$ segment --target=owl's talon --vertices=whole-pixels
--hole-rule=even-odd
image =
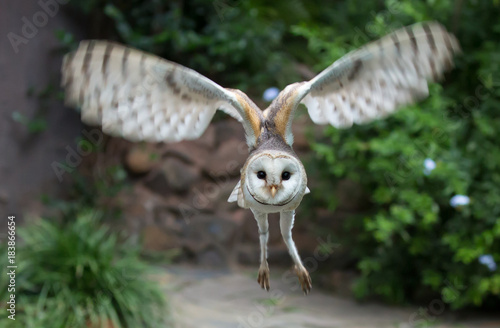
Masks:
[[[308,272],[303,266],[301,267],[295,266],[294,269],[295,272],[298,277],[300,283],[305,296],[309,293],[312,288],[312,281],[310,276]]]
[[[270,284],[269,280],[270,276],[269,268],[266,266],[261,266],[259,269],[258,275],[258,279],[257,280],[260,285],[262,289],[266,289],[268,292],[270,288]]]

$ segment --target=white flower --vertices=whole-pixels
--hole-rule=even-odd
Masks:
[[[479,258],[479,262],[484,265],[488,267],[490,271],[495,271],[497,268],[497,266],[491,254],[487,254],[485,255],[481,255]]]
[[[470,199],[468,196],[464,195],[454,195],[450,200],[450,205],[453,207],[468,205],[470,201]]]
[[[433,159],[427,158],[424,161],[424,173],[425,175],[429,175],[436,167],[436,164]]]
[[[269,102],[273,100],[273,99],[277,97],[280,91],[277,87],[270,87],[264,91],[263,98],[264,100]]]

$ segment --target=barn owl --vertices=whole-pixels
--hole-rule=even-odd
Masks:
[[[295,271],[305,295],[311,290],[311,277],[302,263],[292,236],[295,211],[305,194],[309,192],[305,168],[293,150],[292,120],[299,104],[305,105],[313,122],[317,124],[329,124],[337,128],[347,128],[355,124],[361,124],[387,116],[402,106],[420,100],[428,95],[428,81],[438,80],[445,71],[453,68],[453,55],[460,51],[458,41],[438,23],[428,22],[403,28],[346,55],[335,62],[309,81],[289,84],[263,112],[241,91],[222,87],[191,69],[155,56],[108,41],[82,41],[76,51],[65,56],[62,66],[62,85],[65,89],[67,105],[81,107],[81,118],[86,124],[101,125],[105,133],[134,141],[169,142],[198,138],[205,130],[218,108],[240,121],[243,126],[250,155],[241,170],[241,177],[228,200],[252,211],[257,223],[260,236],[260,265],[257,281],[263,289],[270,290],[269,266],[267,262],[268,214],[279,212],[281,234],[293,260]]]

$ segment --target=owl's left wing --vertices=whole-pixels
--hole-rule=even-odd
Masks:
[[[461,50],[455,37],[439,24],[434,22],[429,22],[414,25],[401,29],[346,55],[335,62],[310,81],[297,83],[287,86],[272,103],[267,117],[274,120],[276,127],[289,144],[294,141],[291,132],[291,123],[295,109],[300,102],[305,105],[312,120],[317,124],[329,124],[338,128],[347,128],[355,124],[362,124],[388,115],[404,105],[414,102],[427,96],[428,90],[427,82],[437,80],[442,77],[443,72],[453,67],[453,55]]]
[[[116,136],[120,136],[133,141],[169,142],[197,138],[203,133],[217,110],[220,109],[239,120],[243,125],[249,146],[254,145],[260,133],[261,111],[242,91],[224,88],[193,70],[153,55],[112,42],[111,41],[82,41],[76,51],[65,56],[62,67],[62,85],[65,89],[66,103],[72,106],[81,106],[82,121],[94,125],[101,124],[104,132]]]

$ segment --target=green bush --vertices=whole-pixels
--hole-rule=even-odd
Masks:
[[[106,322],[112,322],[115,327],[161,327],[166,315],[166,306],[164,297],[158,285],[147,277],[148,267],[138,257],[138,249],[130,245],[118,241],[118,235],[112,232],[100,222],[98,213],[91,211],[80,211],[79,215],[73,220],[64,225],[45,219],[18,229],[19,236],[23,239],[23,244],[17,246],[16,256],[18,268],[16,278],[16,321],[5,318],[9,312],[3,310],[0,320],[2,327],[64,328],[69,327],[106,327]],[[7,275],[3,273],[1,282],[2,299],[7,300]]]
[[[454,308],[498,304],[500,293],[500,272],[479,262],[480,256],[489,254],[500,264],[500,151],[496,134],[500,129],[500,82],[500,25],[498,21],[500,10],[498,2],[483,1],[463,2],[461,9],[446,1],[387,1],[388,8],[382,9],[363,25],[366,29],[347,31],[336,24],[315,30],[307,26],[296,27],[295,31],[310,39],[310,51],[326,54],[325,64],[369,39],[387,33],[391,27],[436,18],[453,30],[462,44],[463,55],[457,58],[458,68],[447,76],[443,85],[430,84],[430,97],[417,105],[413,105],[387,119],[346,130],[326,128],[325,139],[312,145],[318,156],[314,166],[320,170],[320,181],[330,181],[323,187],[324,193],[315,193],[316,201],[334,208],[337,204],[330,191],[330,182],[346,178],[356,182],[371,198],[369,213],[350,220],[345,228],[343,241],[359,260],[358,265],[362,275],[353,288],[358,296],[378,295],[392,302],[404,302],[425,291],[441,294],[442,299]],[[454,195],[468,195],[471,204],[453,207],[450,201]],[[436,163],[435,170],[424,172],[424,161],[427,157]],[[344,37],[336,41],[323,37],[341,30]]]
[[[305,42],[287,34],[287,27],[293,22],[297,22],[308,18],[305,1],[279,1],[271,3],[263,1],[214,0],[172,1],[165,0],[131,1],[106,0],[102,1],[81,1],[72,1],[72,5],[88,13],[93,22],[100,25],[90,37],[117,39],[122,42],[192,68],[226,86],[254,92],[261,94],[269,86],[278,84],[283,85],[298,78],[296,70],[290,69],[296,55],[294,49],[304,54]]]

